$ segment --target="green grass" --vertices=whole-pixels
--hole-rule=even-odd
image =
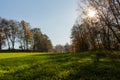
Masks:
[[[95,56],[96,52],[82,52],[84,53],[67,54],[63,54],[39,53],[18,53],[14,54],[10,53],[1,53],[0,56],[0,80],[119,80],[120,78],[120,61],[119,59],[115,60],[111,60],[106,58],[101,58],[99,62],[95,63]]]

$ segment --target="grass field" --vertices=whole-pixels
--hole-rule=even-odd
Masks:
[[[82,52],[84,53],[66,54],[55,54],[47,53],[49,54],[43,53],[13,53],[15,54],[9,53],[1,53],[0,56],[0,80],[119,80],[120,78],[120,61],[119,59],[115,60],[111,60],[106,58],[101,58],[99,62],[95,63],[95,52]]]

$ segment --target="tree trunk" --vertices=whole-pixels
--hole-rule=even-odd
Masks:
[[[1,44],[2,41],[0,39],[0,52],[2,49],[2,42]]]
[[[12,41],[12,50],[14,50],[14,41]]]

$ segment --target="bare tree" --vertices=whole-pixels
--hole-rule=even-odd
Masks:
[[[9,21],[9,27],[8,25],[9,29],[9,36],[8,36],[10,41],[12,45],[12,49],[14,50],[15,43],[17,38],[18,26],[16,21],[12,20]]]

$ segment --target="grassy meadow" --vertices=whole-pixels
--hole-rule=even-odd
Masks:
[[[84,52],[80,53],[65,54],[41,53],[1,53],[0,56],[0,80],[119,80],[120,78],[120,59],[112,59],[101,57],[99,61],[96,62],[96,55],[94,55],[98,52]]]

